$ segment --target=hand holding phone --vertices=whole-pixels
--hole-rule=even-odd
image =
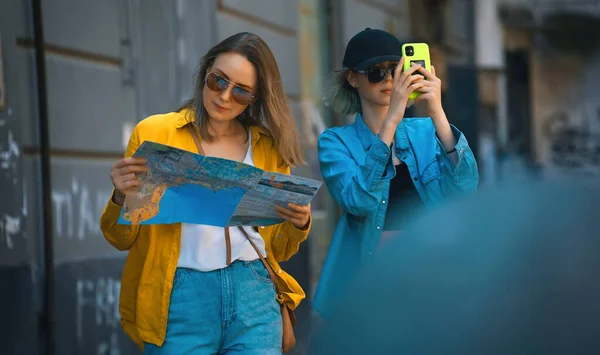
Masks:
[[[421,68],[417,66],[413,66],[407,70],[403,70],[404,64],[407,59],[403,56],[395,70],[393,77],[393,83],[388,112],[385,119],[394,125],[394,131],[396,125],[402,120],[405,110],[407,107],[411,94],[424,86],[424,76],[417,71]]]
[[[420,65],[428,71],[431,71],[430,51],[427,43],[407,43],[402,46],[402,51],[404,59],[403,64],[403,71],[406,72],[411,69],[411,64],[414,63]],[[416,100],[421,93],[417,91],[413,91],[410,95],[409,100]],[[424,75],[418,71],[414,73]],[[425,81],[429,78],[425,77]]]

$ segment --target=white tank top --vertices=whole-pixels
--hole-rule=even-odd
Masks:
[[[226,247],[223,227],[219,227],[199,224],[192,224],[182,223],[181,246],[178,264],[178,267],[184,267],[206,272],[223,268],[227,266],[226,261]],[[252,246],[237,227],[229,227],[230,231],[231,247],[231,260],[252,261],[259,258]],[[260,234],[250,227],[243,227],[257,247],[261,254],[266,257],[265,243]],[[254,166],[252,151],[252,139],[250,131],[249,134],[249,143],[247,153],[243,162],[246,164]]]

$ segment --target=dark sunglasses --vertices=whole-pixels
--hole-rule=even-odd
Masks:
[[[232,96],[235,102],[242,105],[246,105],[250,104],[254,100],[254,96],[251,92],[224,78],[218,74],[213,72],[208,74],[206,78],[206,84],[209,89],[216,92],[221,92],[228,89],[231,85],[233,87],[232,92]]]
[[[376,67],[372,67],[361,71],[357,71],[357,73],[361,73],[366,74],[367,79],[369,82],[374,84],[383,82],[388,73],[394,78],[394,72],[398,66],[392,66],[391,68],[387,69]]]

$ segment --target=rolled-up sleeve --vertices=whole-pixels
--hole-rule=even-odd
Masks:
[[[380,182],[394,178],[395,172],[390,147],[384,142],[379,139],[374,139],[372,145],[367,149],[365,161],[359,164],[354,160],[342,139],[332,132],[326,131],[319,137],[318,150],[321,173],[328,189],[333,198],[344,212],[359,216],[369,214],[380,202],[385,186]]]
[[[450,126],[457,142],[454,147],[457,157],[457,161],[455,165],[451,158],[447,153],[443,145],[437,136],[436,137],[438,148],[438,162],[442,171],[442,187],[448,195],[468,195],[476,192],[479,180],[478,167],[473,153],[464,134],[454,126]]]
[[[141,226],[137,225],[119,225],[118,220],[121,214],[122,206],[116,205],[112,200],[112,194],[106,205],[100,218],[100,228],[106,240],[118,250],[129,250],[135,241],[139,233]],[[131,136],[124,156],[127,158],[133,156],[140,144],[140,139],[138,130],[139,124],[134,130]]]

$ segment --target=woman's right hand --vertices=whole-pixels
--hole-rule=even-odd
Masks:
[[[118,161],[112,166],[110,176],[115,190],[112,199],[115,204],[122,206],[127,192],[139,186],[140,184],[136,177],[136,173],[143,172],[147,172],[146,159],[129,157],[130,158],[125,158]]]
[[[402,72],[405,60],[405,57],[403,56],[395,69],[389,109],[387,114],[386,119],[397,126],[403,118],[411,93],[423,86],[422,80],[424,80],[424,76],[419,74],[413,75],[421,66],[413,63],[407,71]]]

